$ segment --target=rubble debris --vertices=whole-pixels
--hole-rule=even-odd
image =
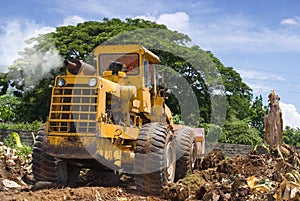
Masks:
[[[12,188],[29,188],[29,187],[33,182],[33,178],[31,172],[31,154],[29,154],[26,158],[21,155],[19,150],[5,145],[4,144],[3,142],[0,142],[0,190],[6,190]]]
[[[267,180],[262,179],[258,179],[258,178],[254,176],[251,176],[247,179],[247,183],[251,191],[255,193],[268,193],[271,189],[275,187],[275,185],[267,179]]]
[[[188,200],[235,201],[239,200],[258,201],[269,201],[300,200],[300,165],[299,161],[300,157],[299,153],[294,147],[284,144],[276,150],[272,152],[264,154],[259,154],[254,151],[244,156],[240,156],[233,158],[229,158],[223,157],[221,150],[214,150],[204,157],[197,171],[173,184],[169,184],[163,191],[167,199],[181,201]]]

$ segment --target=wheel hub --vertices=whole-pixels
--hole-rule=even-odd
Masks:
[[[175,173],[175,154],[173,149],[172,142],[169,142],[166,147],[166,178],[168,183],[173,182]]]

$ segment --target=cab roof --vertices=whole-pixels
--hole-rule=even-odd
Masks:
[[[93,52],[94,56],[96,56],[100,54],[117,53],[138,53],[145,56],[151,63],[159,63],[160,61],[159,57],[149,50],[142,46],[137,44],[123,44],[121,45],[100,45],[95,48]]]

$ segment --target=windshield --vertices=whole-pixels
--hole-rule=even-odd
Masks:
[[[130,53],[126,54],[122,53],[123,54],[100,54],[98,59],[99,63],[100,74],[102,75],[102,73],[106,70],[108,70],[109,66],[114,62],[118,62],[122,64],[122,72],[126,72],[127,75],[135,75],[139,74],[139,57],[137,53]]]

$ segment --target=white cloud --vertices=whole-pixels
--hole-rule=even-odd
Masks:
[[[283,25],[294,26],[299,26],[300,24],[300,17],[298,16],[297,16],[293,18],[288,18],[284,19],[279,23]]]
[[[142,15],[134,17],[136,20],[136,18],[141,19],[147,20],[150,21],[154,21],[152,22],[156,21],[156,17],[148,14],[146,15]]]
[[[184,12],[175,12],[177,13],[172,13],[162,14],[157,18],[156,22],[160,24],[166,24],[169,29],[174,30],[181,32],[185,32],[189,25],[189,15]]]
[[[267,97],[268,93],[274,88],[270,86],[262,83],[252,82],[246,82],[247,85],[252,89],[254,96],[264,95],[263,96],[263,97]]]
[[[250,70],[236,69],[239,73],[243,79],[247,79],[264,80],[280,81],[284,81],[285,80],[282,76],[270,73],[266,73],[254,70]]]
[[[66,17],[63,21],[63,24],[60,26],[64,26],[71,25],[75,26],[79,23],[81,23],[85,21],[85,19],[77,15],[74,15]]]
[[[188,28],[189,28],[189,16],[187,13],[183,12],[176,12],[174,13],[166,13],[162,14],[157,17],[147,14],[149,15],[145,15],[137,16],[134,18],[138,18],[146,20],[154,21],[159,24],[163,24],[167,26],[168,28],[168,29],[186,33]]]
[[[296,106],[292,104],[288,104],[286,103],[280,102],[280,107],[282,112],[283,124],[284,127],[282,128],[285,128],[285,126],[289,126],[293,128],[300,128],[300,115],[297,111]]]
[[[39,34],[43,34],[55,31],[55,28],[47,26],[40,25],[33,22],[11,20],[13,21],[9,21],[4,25],[0,27],[0,56],[1,60],[0,67],[1,67],[0,72],[4,72],[8,71],[6,67],[12,64],[14,60],[18,58],[19,57],[18,52],[22,51],[24,49],[25,45],[25,40],[30,38]]]

